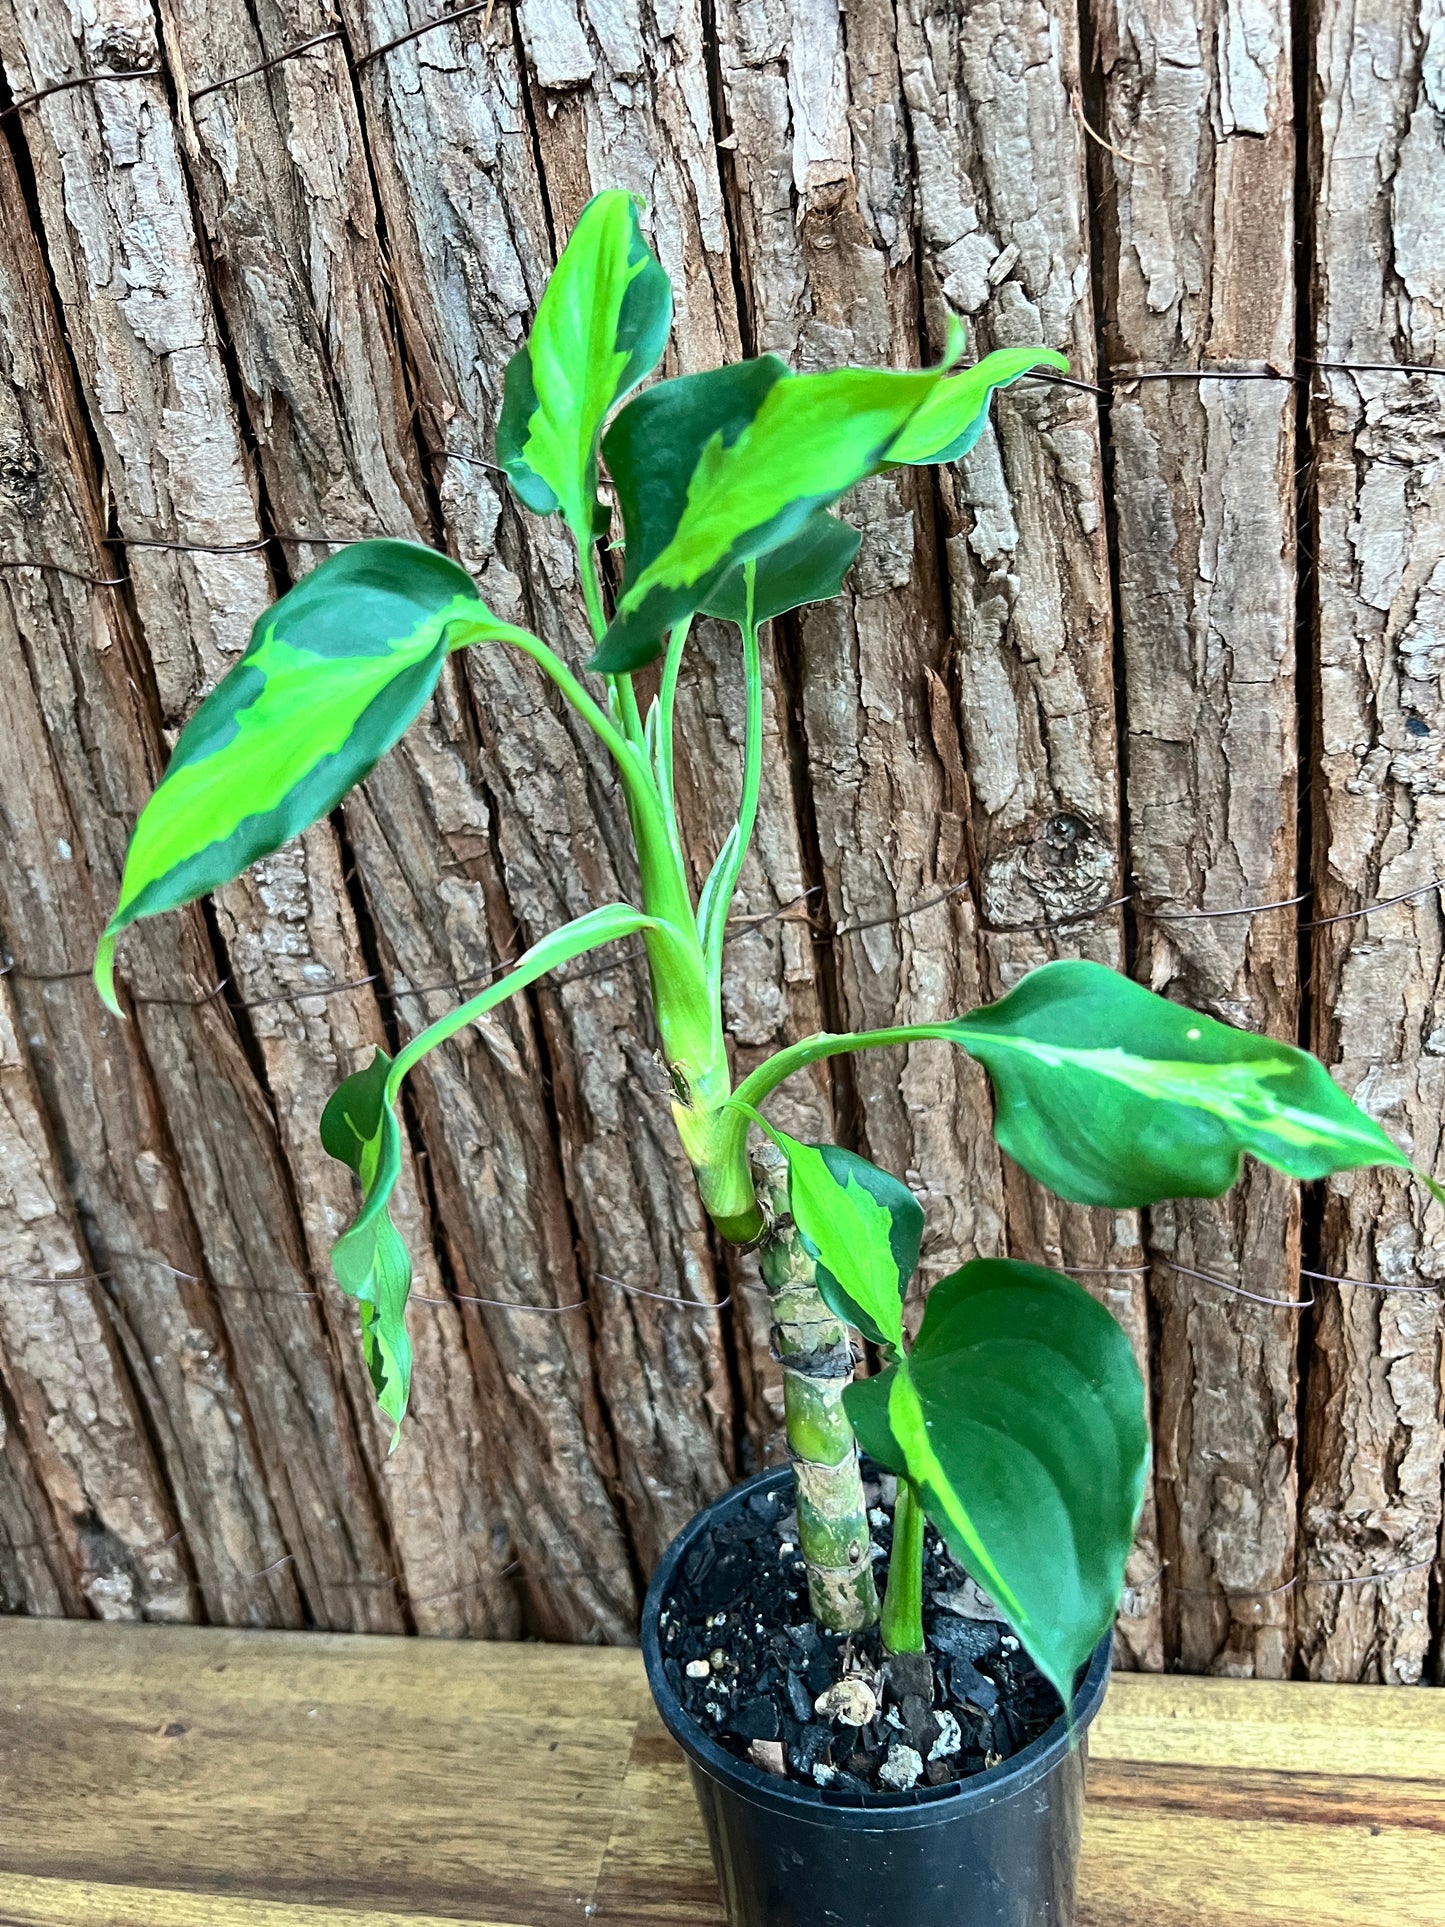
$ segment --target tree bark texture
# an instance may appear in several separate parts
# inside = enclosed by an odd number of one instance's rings
[[[1111,408],[1136,971],[1150,986],[1230,1022],[1292,1039],[1297,1028],[1295,599],[1293,449],[1293,132],[1288,20],[1282,6],[1237,12],[1228,2],[1214,8],[1100,7],[1095,20],[1105,138],[1096,169],[1105,206],[1104,343],[1115,394]],[[1293,1590],[1296,1524],[1297,1186],[1256,1166],[1224,1201],[1160,1206],[1148,1215],[1151,1291],[1159,1328],[1157,1478],[1171,1646],[1188,1667],[1287,1677],[1292,1660]]]
[[[1435,879],[1445,868],[1440,752],[1445,664],[1445,383],[1422,375],[1316,367],[1310,389],[1314,522],[1317,530],[1313,867],[1315,898],[1313,1039],[1345,1086],[1427,1169],[1438,1165],[1445,1091],[1445,1042],[1440,1025],[1441,935]],[[1302,1551],[1320,1582],[1365,1570],[1393,1575],[1376,1586],[1308,1584],[1299,1595],[1301,1656],[1312,1677],[1415,1683],[1430,1664],[1431,1565],[1441,1530],[1440,1278],[1445,1271],[1445,1222],[1439,1210],[1373,1172],[1359,1187],[1327,1187],[1317,1270],[1382,1281],[1387,1292],[1317,1283],[1307,1411]],[[1371,5],[1318,8],[1309,81],[1313,109],[1311,164],[1321,183],[1309,257],[1313,288],[1310,353],[1316,362],[1435,363],[1445,342],[1445,258],[1434,199],[1445,170],[1445,17],[1432,5],[1407,14]]]
[[[871,480],[846,505],[864,541],[843,598],[771,625],[759,831],[734,903],[723,990],[739,1070],[809,1031],[941,1018],[998,995],[1051,956],[1090,956],[1235,1023],[1310,1044],[1426,1168],[1441,1156],[1440,878],[1443,377],[1324,363],[1445,364],[1445,16],[1387,1],[1063,8],[1021,0],[534,0],[449,11],[437,0],[0,1],[7,113],[0,153],[0,1227],[0,1608],[484,1637],[631,1638],[643,1580],[673,1532],[742,1470],[781,1456],[782,1391],[756,1257],[716,1248],[674,1139],[640,963],[625,948],[550,977],[430,1058],[411,1081],[399,1222],[416,1259],[414,1415],[392,1457],[326,1255],[354,1200],[314,1128],[328,1092],[562,920],[636,886],[607,762],[528,661],[499,651],[454,660],[424,718],[335,816],[206,905],[126,936],[127,1022],[100,1012],[86,978],[134,817],[180,729],[275,595],[344,541],[386,532],[448,548],[501,615],[531,624],[577,666],[589,653],[575,564],[555,527],[520,512],[490,462],[502,382],[568,227],[594,191],[630,187],[678,295],[667,373],[769,351],[802,368],[936,359],[952,310],[975,351],[1038,340],[1067,352],[1076,384],[1020,383],[962,464]],[[822,1065],[778,1094],[777,1122],[808,1141],[845,1141],[908,1179],[928,1213],[918,1294],[970,1256],[1004,1252],[1069,1267],[1121,1317],[1151,1386],[1157,1459],[1118,1627],[1121,1664],[1409,1682],[1438,1663],[1442,1214],[1406,1185],[1358,1176],[1307,1197],[1255,1168],[1223,1203],[1110,1214],[1057,1203],[999,1156],[982,1073],[940,1043]],[[699,884],[732,817],[744,729],[735,635],[700,623],[679,697],[687,858]]]

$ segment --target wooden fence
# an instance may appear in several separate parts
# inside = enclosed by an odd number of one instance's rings
[[[501,382],[566,228],[594,189],[631,186],[679,295],[670,370],[770,349],[800,366],[919,362],[960,312],[978,349],[1039,338],[1069,353],[1075,386],[1026,382],[997,401],[994,431],[955,469],[874,479],[850,500],[864,543],[843,601],[774,627],[761,829],[737,907],[724,994],[741,1062],[821,1024],[873,1025],[956,1012],[1054,955],[1093,956],[1234,1022],[1307,1041],[1426,1168],[1440,1165],[1445,596],[1445,14],[1438,0],[1315,0],[1307,19],[1270,0],[1052,10],[1021,0],[488,0],[444,14],[443,0],[0,0],[0,708],[0,1605],[18,1611],[464,1635],[627,1639],[646,1570],[696,1506],[776,1447],[777,1395],[756,1277],[714,1246],[674,1141],[635,961],[540,984],[415,1075],[401,1224],[418,1262],[416,1413],[391,1459],[325,1254],[352,1201],[314,1126],[335,1081],[561,919],[628,889],[629,864],[610,778],[523,659],[471,651],[423,721],[339,814],[202,909],[136,930],[122,947],[134,1018],[107,1021],[86,977],[132,821],[178,727],[242,648],[257,612],[337,541],[389,531],[448,546],[488,597],[575,653],[581,626],[575,573],[554,531],[520,515],[488,462]],[[1131,1214],[1062,1207],[999,1161],[980,1075],[938,1045],[799,1081],[779,1118],[805,1137],[840,1136],[907,1177],[927,1203],[927,1274],[1001,1248],[1075,1267],[1125,1321],[1152,1376],[1156,1472],[1120,1625],[1132,1665],[1411,1683],[1439,1667],[1442,1214],[1393,1176],[1363,1174],[1306,1195],[1257,1168],[1228,1200]],[[741,759],[741,672],[730,635],[703,629],[683,691],[685,808],[699,877],[722,833]]]

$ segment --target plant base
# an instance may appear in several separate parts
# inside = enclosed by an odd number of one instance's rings
[[[1073,1917],[1086,1759],[1085,1729],[1097,1712],[1107,1686],[1110,1641],[1102,1641],[1074,1698],[1074,1745],[1061,1718],[1040,1738],[1000,1766],[949,1785],[890,1795],[863,1795],[811,1788],[767,1774],[729,1754],[689,1716],[666,1677],[659,1638],[659,1618],[676,1585],[683,1560],[711,1534],[740,1517],[753,1494],[787,1487],[792,1473],[785,1467],[750,1480],[701,1513],[668,1549],[649,1590],[643,1618],[643,1649],[650,1685],[662,1718],[688,1758],[732,1927],[1068,1927]]]

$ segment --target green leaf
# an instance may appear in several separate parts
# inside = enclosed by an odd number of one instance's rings
[[[623,409],[603,444],[623,508],[629,561],[615,615],[590,666],[605,674],[634,670],[660,654],[664,632],[705,604],[739,562],[774,550],[798,535],[811,516],[881,465],[904,427],[938,384],[942,371],[841,370],[803,375],[789,375],[773,357],[658,385]]]
[[[408,1403],[413,1355],[404,1317],[413,1273],[405,1243],[390,1220],[388,1204],[402,1167],[399,1123],[385,1093],[393,1063],[378,1049],[369,1067],[345,1080],[325,1106],[319,1132],[327,1153],[350,1167],[361,1181],[364,1202],[358,1216],[333,1245],[331,1259],[339,1285],[359,1303],[363,1353],[380,1409],[394,1422],[393,1450]]]
[[[753,618],[759,623],[806,604],[830,599],[840,592],[843,580],[861,545],[861,535],[846,523],[821,509],[814,512],[790,541],[758,558]],[[705,600],[701,612],[743,626],[747,617],[746,588],[742,564],[729,572]]]
[[[1127,1338],[1112,1316],[1072,1280],[1041,1268],[1007,1260],[976,1260],[933,1287],[917,1342],[906,1361],[845,1391],[845,1407],[865,1450],[916,1485],[930,1518],[967,1571],[991,1594],[1040,1668],[1069,1703],[1075,1676],[1112,1623],[1144,1493],[1149,1441],[1142,1384]]]
[[[769,391],[789,374],[785,364],[775,356],[765,356],[654,384],[623,407],[602,440],[602,453],[617,496],[624,532],[624,594],[668,546],[686,510],[690,483],[704,451],[714,441],[730,448],[754,420]],[[606,644],[591,666],[612,670],[610,659],[603,665]],[[650,649],[639,662],[658,652]]]
[[[818,1289],[831,1310],[875,1344],[902,1348],[902,1297],[918,1261],[923,1225],[922,1207],[905,1185],[860,1157],[835,1145],[807,1146],[768,1128],[789,1161],[789,1208],[803,1240],[818,1264]]]
[[[429,698],[451,648],[518,633],[490,615],[466,573],[444,555],[408,542],[377,540],[352,544],[319,566],[258,619],[245,653],[200,707],[177,741],[166,772],[139,818],[128,850],[119,903],[98,949],[94,974],[101,997],[116,1010],[112,974],[115,936],[138,918],[178,907],[226,883],[328,813],[398,739]]]
[[[1226,1025],[1157,996],[1117,972],[1087,961],[1062,961],[1032,971],[1006,998],[942,1029],[986,1066],[995,1089],[997,1141],[1033,1176],[1074,1203],[1133,1208],[1171,1197],[1220,1196],[1236,1180],[1244,1152],[1300,1180],[1310,1180],[1366,1164],[1408,1165],[1408,1158],[1337,1086],[1317,1059],[1292,1046]]]
[[[508,365],[496,441],[497,455],[521,501],[541,514],[560,509],[579,544],[590,543],[607,525],[597,498],[597,446],[609,410],[654,368],[664,351],[671,322],[671,284],[641,235],[637,198],[621,190],[606,190],[585,206],[541,297],[529,340]]]
[[[364,1203],[355,1220],[332,1246],[332,1265],[342,1289],[361,1303],[363,1352],[381,1408],[399,1428],[408,1402],[412,1354],[404,1320],[412,1273],[408,1253],[389,1216],[388,1203],[401,1170],[401,1135],[394,1109],[403,1077],[426,1053],[553,968],[599,946],[638,932],[657,935],[666,927],[627,904],[602,905],[554,931],[527,950],[511,971],[412,1039],[394,1061],[378,1049],[368,1067],[346,1079],[325,1106],[319,1126],[326,1153],[349,1167],[361,1182]]]
[[[927,465],[958,460],[973,447],[983,432],[993,391],[1013,383],[1036,367],[1047,366],[1066,373],[1069,365],[1064,355],[1038,345],[997,350],[975,365],[941,381],[889,450],[887,466]]]

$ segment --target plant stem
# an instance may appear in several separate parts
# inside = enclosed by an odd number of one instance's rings
[[[584,535],[574,530],[584,602],[594,640],[600,641],[607,628],[607,620],[602,597],[599,573],[597,566],[595,538],[588,534]]]
[[[710,909],[701,933],[706,952],[713,997],[720,1000],[727,918],[755,828],[760,791],[762,760],[763,696],[758,628],[753,616],[756,564],[750,561],[743,566],[746,586],[746,615],[742,630],[746,701],[744,764],[736,831],[719,854],[704,894]]]
[[[922,1619],[922,1589],[925,1515],[910,1480],[899,1478],[894,1517],[892,1548],[881,1620],[884,1648],[893,1653],[922,1652],[925,1646]]]
[[[839,1633],[872,1626],[879,1614],[871,1542],[855,1437],[842,1406],[842,1393],[854,1374],[847,1327],[829,1310],[817,1289],[815,1266],[788,1212],[787,1166],[773,1146],[762,1148],[757,1159],[760,1197],[769,1209],[771,1228],[760,1249],[761,1268],[770,1293],[774,1349],[783,1369],[785,1422],[797,1493],[800,1547],[806,1564],[812,1613],[823,1627]]]

